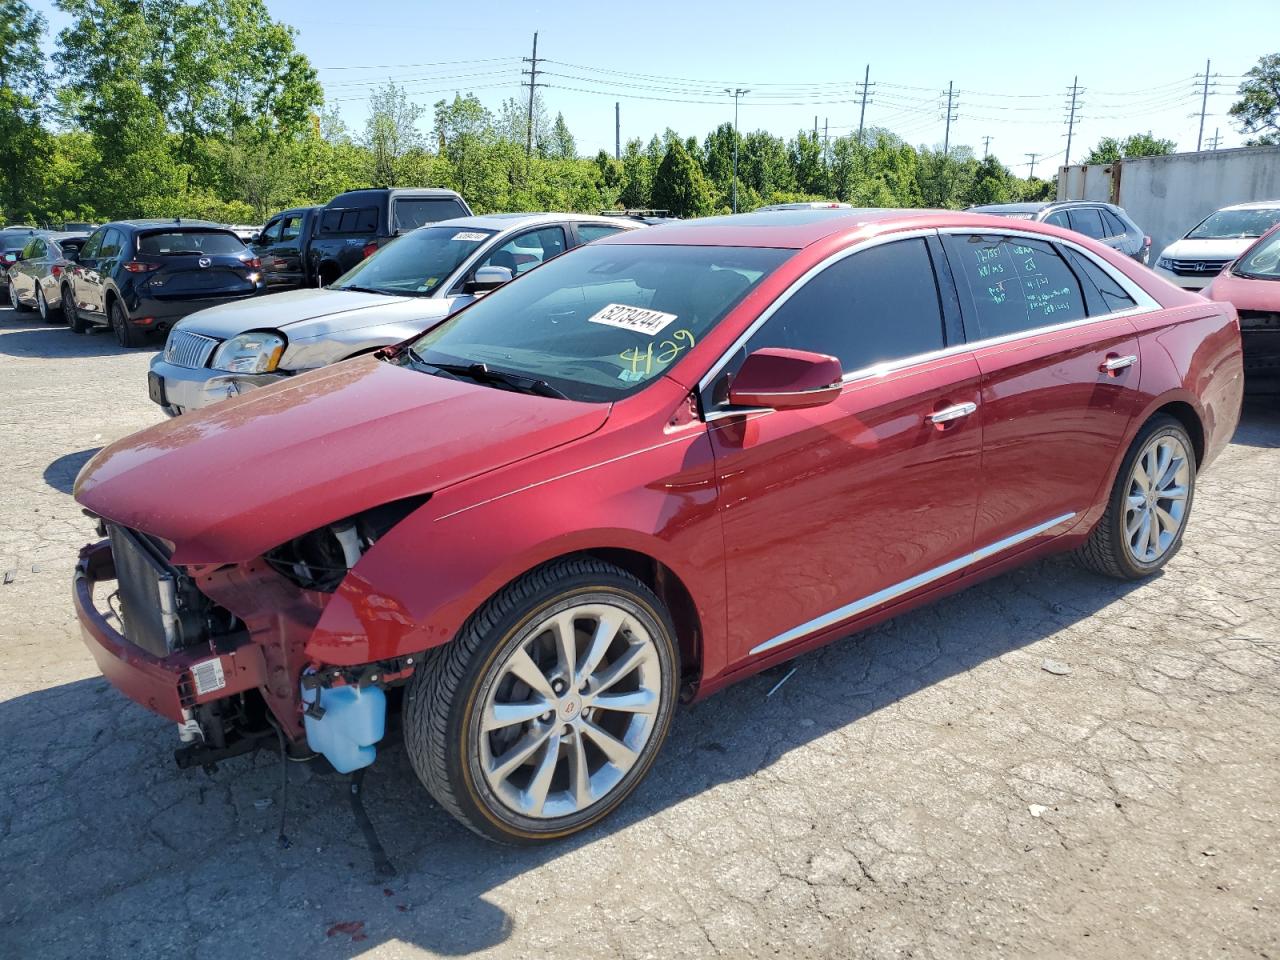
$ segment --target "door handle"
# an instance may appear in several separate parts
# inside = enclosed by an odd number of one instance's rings
[[[972,402],[965,402],[949,406],[933,413],[928,418],[931,423],[938,425],[964,418],[974,413],[977,409],[977,404]]]
[[[1114,373],[1134,365],[1139,361],[1137,355],[1127,355],[1125,356],[1108,356],[1100,366],[1100,372],[1109,373]]]

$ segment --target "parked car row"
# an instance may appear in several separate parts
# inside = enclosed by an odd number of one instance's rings
[[[1070,230],[1099,241],[1143,264],[1148,264],[1151,241],[1122,208],[1114,204],[1088,201],[1052,201],[997,204],[971,207],[970,211],[1044,223]]]
[[[216,308],[178,323],[153,374],[168,412],[192,411],[104,448],[82,470],[73,492],[104,538],[80,552],[73,597],[86,644],[112,685],[178,726],[181,765],[206,765],[283,739],[282,754],[322,756],[341,773],[373,764],[391,711],[401,709],[406,755],[438,805],[484,837],[511,843],[547,842],[585,830],[615,810],[645,777],[667,735],[676,706],[994,574],[1053,552],[1071,551],[1090,569],[1125,580],[1152,576],[1179,550],[1195,500],[1197,477],[1225,447],[1238,421],[1244,377],[1236,311],[1172,284],[1105,243],[1046,222],[934,211],[794,208],[648,227],[562,215],[460,218],[421,228],[375,253],[327,290],[285,293]],[[1258,278],[1276,268],[1270,247],[1247,262]]]

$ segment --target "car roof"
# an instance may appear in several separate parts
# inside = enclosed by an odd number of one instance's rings
[[[416,196],[432,199],[460,199],[460,195],[455,191],[443,188],[363,188],[344,192],[334,197],[324,207],[333,208],[341,201],[345,204],[358,200],[379,200],[385,197],[399,198],[405,196]]]
[[[1271,200],[1267,201],[1254,201],[1241,203],[1218,208],[1221,210],[1262,210],[1280,208],[1280,200]]]
[[[139,230],[187,228],[210,229],[231,232],[226,225],[209,221],[196,219],[177,218],[163,219],[133,219],[113,221],[103,225],[107,227],[122,227]]]
[[[603,224],[615,225],[623,230],[630,230],[644,225],[642,221],[632,220],[604,215],[555,212],[526,212],[522,213],[497,213],[453,218],[424,225],[424,227],[441,226],[468,227],[500,231],[505,231],[543,223],[548,224],[568,222],[595,222]]]

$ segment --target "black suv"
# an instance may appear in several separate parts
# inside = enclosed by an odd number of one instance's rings
[[[1149,261],[1151,240],[1121,207],[1110,203],[1095,201],[1052,201],[1042,202],[995,204],[969,207],[969,211],[1047,223],[1077,232],[1101,242],[1143,264]]]
[[[307,274],[320,286],[327,286],[387,242],[404,233],[425,225],[443,220],[472,215],[472,211],[460,195],[451,190],[418,188],[376,188],[349,191],[334,198],[320,211],[306,253]]]
[[[165,331],[184,316],[207,307],[264,293],[267,288],[259,260],[232,231],[213,223],[191,220],[137,220],[108,223],[93,232],[68,270],[63,272],[60,303],[72,332],[85,333],[91,325],[110,326],[123,347],[141,346],[148,331]]]

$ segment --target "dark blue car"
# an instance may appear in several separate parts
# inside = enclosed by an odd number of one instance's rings
[[[192,220],[133,220],[108,223],[93,232],[63,278],[60,303],[71,331],[84,334],[91,325],[110,326],[123,347],[141,346],[150,331],[165,331],[183,317],[207,307],[264,293],[267,287],[259,258],[232,232],[217,224]]]

